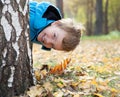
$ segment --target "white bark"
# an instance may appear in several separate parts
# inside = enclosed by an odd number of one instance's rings
[[[3,97],[11,97],[19,95],[32,85],[33,85],[33,78],[32,61],[32,54],[30,41],[29,36],[29,30],[28,17],[29,13],[28,6],[28,0],[1,0],[0,3],[0,96]]]

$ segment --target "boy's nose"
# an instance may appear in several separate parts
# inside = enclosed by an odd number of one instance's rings
[[[48,37],[44,37],[46,38],[44,39],[46,44],[48,44],[52,43],[52,39]]]

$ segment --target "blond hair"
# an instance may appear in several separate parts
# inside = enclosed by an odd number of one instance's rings
[[[67,32],[67,36],[63,38],[65,39],[62,40],[62,47],[64,51],[69,51],[74,50],[79,43],[80,42],[81,32],[83,28],[81,27],[84,27],[80,25],[75,23],[72,19],[66,18],[68,19],[64,19],[58,20],[61,22],[58,23],[58,27],[62,29],[66,32]]]

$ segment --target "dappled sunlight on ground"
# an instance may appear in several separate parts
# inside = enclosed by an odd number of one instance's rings
[[[59,97],[86,97],[95,97],[93,96],[100,97],[120,97],[120,41],[116,40],[103,41],[97,40],[82,40],[80,44],[74,51],[66,53],[67,52],[58,51],[54,50],[48,51],[41,50],[41,46],[34,44],[33,51],[33,58],[34,68],[40,68],[44,64],[51,66],[53,66],[67,58],[71,58],[70,66],[66,69],[66,72],[62,75],[55,76],[49,75],[47,76],[47,73],[43,73],[46,77],[47,78],[39,80],[39,82],[37,86],[31,88],[28,92],[29,97],[32,92],[33,88],[37,88],[38,86],[40,90],[38,94],[34,94],[37,95],[43,95],[42,91],[44,90],[42,89],[48,90],[46,95],[53,95],[47,97],[54,97],[52,96]],[[49,86],[49,89],[45,88]],[[42,84],[40,84],[41,82],[42,80]]]
[[[89,65],[93,63],[94,64],[101,61],[105,60],[106,58],[110,60],[110,58],[114,58],[113,59],[117,57],[120,57],[120,41],[98,41],[91,40],[87,41],[81,41],[80,45],[73,51],[71,52],[65,52],[53,50],[49,51],[41,50],[41,46],[39,45],[34,44],[33,53],[33,58],[34,64],[40,63],[39,64],[39,65],[42,64],[52,64],[57,62],[57,63],[62,61],[64,59],[68,57],[72,58],[72,61],[74,61],[74,64],[79,64],[83,63],[84,64]],[[88,64],[85,63],[87,62]]]

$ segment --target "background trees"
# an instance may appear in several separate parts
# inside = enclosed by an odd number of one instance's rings
[[[109,32],[113,31],[117,30],[115,31],[120,31],[120,11],[119,0],[63,0],[63,7],[64,17],[67,18],[65,17],[73,18],[78,22],[80,22],[84,24],[86,29],[86,35],[92,35],[97,34],[95,35],[100,34],[109,34]],[[46,0],[47,1],[49,1],[55,4],[60,0]],[[36,0],[39,1],[45,1],[45,0]],[[98,12],[99,11],[101,12]]]
[[[94,5],[94,1],[92,0],[87,0],[86,3],[87,1],[86,5],[87,3],[86,10],[86,35],[91,36],[93,33],[93,29],[94,31],[93,27],[94,27],[93,23],[93,19]]]
[[[102,33],[107,34],[109,33],[108,24],[108,10],[109,0],[106,0],[105,2],[104,15],[104,26],[103,24],[104,28],[103,27],[104,31],[104,32]]]
[[[56,0],[56,5],[60,10],[62,17],[64,17],[63,6],[63,0]]]
[[[32,85],[33,85],[32,65],[32,57],[31,48],[29,40],[28,20],[28,0],[19,0],[19,2],[18,2],[15,0],[3,0],[1,1],[0,2],[0,97],[12,97],[16,95],[21,95],[19,94],[24,93],[25,90]]]
[[[99,32],[99,34],[110,34],[108,33],[115,30],[120,31],[119,26],[120,28],[120,16],[119,18],[120,12],[120,7],[118,2],[120,1],[116,0],[99,0],[101,1],[97,0],[96,1],[94,0],[76,0],[74,1],[78,1],[80,2],[75,2],[71,0],[69,0],[69,2],[66,0],[64,0],[64,11],[67,17],[72,17],[69,15],[72,15],[78,22],[82,22],[85,26],[87,31],[87,35],[91,35],[96,34]],[[101,22],[102,27],[98,30],[96,31],[96,23],[98,20],[98,15]],[[96,10],[100,10],[101,9],[101,11],[99,12]],[[77,12],[73,10],[77,9]],[[77,5],[73,7],[72,5]],[[99,8],[97,7],[101,6],[101,8]],[[97,24],[98,26],[99,24],[99,23]],[[97,3],[100,2],[102,3]],[[68,11],[69,10],[71,11]],[[100,14],[102,15],[99,15]],[[100,31],[101,30],[103,31]]]
[[[95,29],[94,33],[95,35],[99,35],[103,33],[103,11],[102,7],[103,9],[102,4],[103,4],[103,0],[96,0],[96,7],[95,11],[96,15],[95,25]]]

